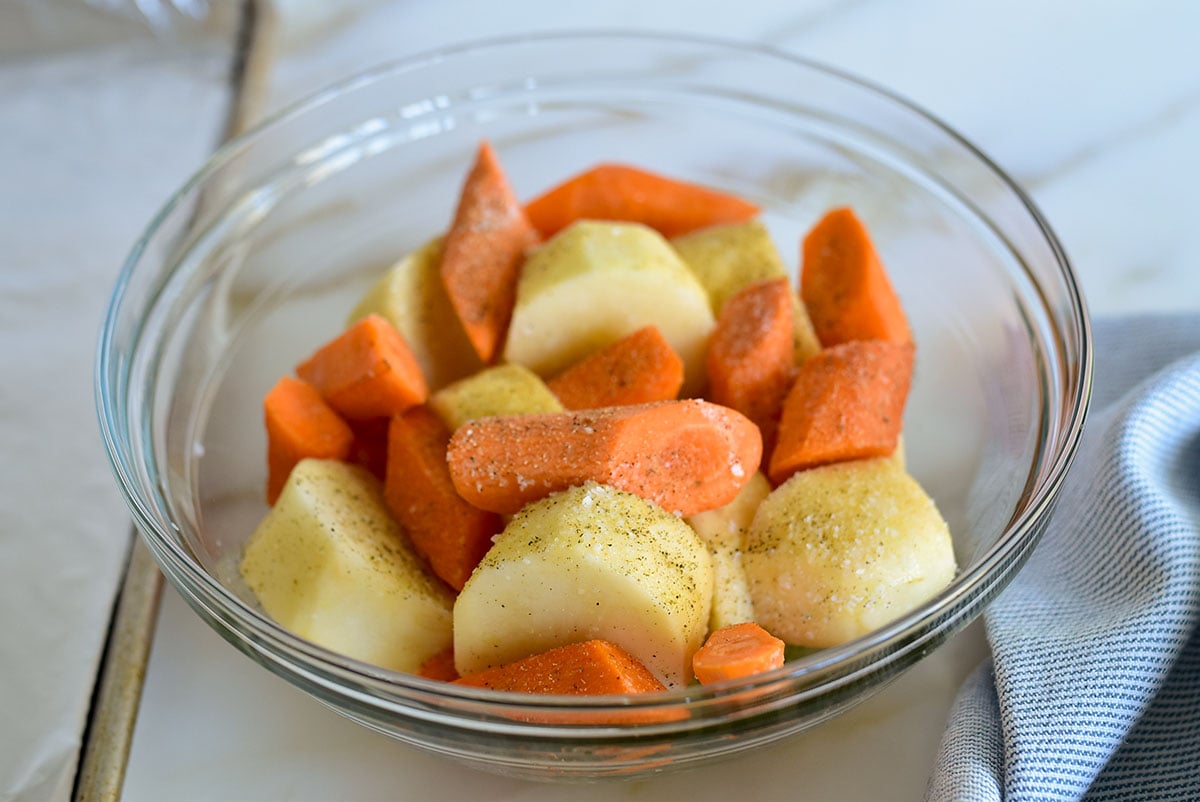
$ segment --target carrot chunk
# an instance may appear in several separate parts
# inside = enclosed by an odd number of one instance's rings
[[[637,694],[665,690],[664,686],[646,666],[616,644],[603,640],[595,639],[558,647],[500,666],[473,673],[456,680],[456,684],[513,692],[543,694],[589,695]]]
[[[761,437],[755,425],[737,411],[699,400],[682,400],[549,414],[505,416],[477,419],[456,430],[450,441],[447,457],[454,485],[465,500],[480,508],[504,514],[514,513],[527,503],[591,480],[631,492],[685,517],[730,502],[755,472],[761,459]]]
[[[793,320],[794,296],[786,277],[753,284],[736,293],[722,308],[708,346],[706,358],[710,400],[741,412],[758,426],[763,436],[765,454],[771,453],[782,405],[795,375],[794,325]]]
[[[461,590],[468,577],[490,546],[492,537],[503,527],[499,515],[472,506],[459,496],[451,479],[445,452],[451,434],[438,415],[424,404],[392,419],[389,429],[384,495],[387,506],[409,536],[417,552],[427,559],[434,573],[454,589]]]
[[[354,436],[349,426],[322,398],[315,388],[304,382],[286,375],[276,383],[264,398],[264,414],[268,445],[268,474],[266,496],[269,504],[274,504],[293,467],[304,458],[333,459],[344,459],[349,455]]]
[[[729,625],[715,630],[693,656],[693,671],[700,684],[712,684],[721,681],[745,677],[778,668],[784,664],[785,644],[753,621]]]
[[[769,476],[776,485],[796,471],[832,462],[889,455],[895,450],[902,427],[902,416],[911,380],[915,349],[911,343],[899,344],[878,340],[849,342],[823,350],[800,367],[795,381],[785,400],[775,448],[770,458]]]
[[[864,225],[851,209],[843,207],[828,212],[805,237],[802,248],[801,295],[822,345],[829,346],[853,340],[885,340],[900,344],[913,341],[904,311]]]
[[[330,406],[347,419],[354,420],[389,417],[424,401],[429,391],[418,363],[401,334],[383,317],[372,314],[362,319],[322,347],[295,369],[299,377],[314,386]]]
[[[426,659],[420,666],[417,672],[419,676],[429,679],[452,682],[460,678],[455,666],[453,648],[449,647]]]
[[[516,287],[526,250],[538,243],[538,235],[512,191],[491,144],[484,141],[462,189],[454,220],[445,237],[440,268],[441,278],[453,307],[476,353],[486,363],[491,363],[504,338],[510,321],[516,293]]]
[[[571,178],[527,204],[525,210],[534,225],[546,239],[578,219],[638,222],[655,229],[668,238],[717,224],[739,222],[753,218],[759,211],[757,206],[735,196],[620,164],[601,164]]]
[[[682,385],[684,376],[683,362],[656,326],[651,325],[640,329],[574,364],[547,382],[549,388],[568,410],[574,410],[644,403],[675,399]]]

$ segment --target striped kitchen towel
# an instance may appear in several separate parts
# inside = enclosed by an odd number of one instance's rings
[[[1047,531],[1028,564],[984,614],[992,657],[965,683],[951,713],[927,795],[931,802],[1057,800],[1200,800],[1200,319],[1190,315],[1099,320],[1095,327],[1095,381],[1091,411],[1080,448]]]

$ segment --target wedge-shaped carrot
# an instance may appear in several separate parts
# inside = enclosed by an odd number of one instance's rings
[[[619,646],[606,640],[594,639],[558,647],[511,663],[470,674],[454,681],[458,684],[514,692],[540,694],[595,695],[636,694],[666,690],[664,686],[647,667]]]
[[[699,400],[684,400],[537,415],[499,416],[475,420],[454,431],[447,455],[453,483],[461,496],[475,506],[500,513],[515,513],[525,504],[590,480],[624,490],[656,503],[671,513],[687,516],[728,503],[751,478],[761,459],[761,438],[756,426],[737,411]]]
[[[650,325],[637,330],[631,334],[577,362],[547,382],[549,388],[568,410],[574,410],[662,401],[676,398],[683,383],[684,373],[683,362],[656,326]]]
[[[391,323],[379,315],[368,315],[322,347],[296,368],[297,375],[315,387],[329,405],[350,421],[393,416],[424,401],[429,392],[420,367],[404,339]]]
[[[754,622],[744,622],[726,626],[712,632],[703,645],[692,657],[693,670],[697,680],[703,685],[750,676],[780,667],[784,664],[785,644]]]
[[[742,412],[760,428],[764,443],[764,453],[769,454],[772,448],[783,402],[796,373],[793,318],[794,298],[788,279],[780,278],[752,284],[731,297],[721,310],[707,349],[707,370],[710,400]]]
[[[481,360],[490,364],[503,341],[511,317],[519,274],[526,250],[537,243],[538,235],[512,191],[491,144],[484,141],[462,189],[454,220],[445,237],[440,268],[442,280],[452,305],[471,343]]]
[[[392,419],[389,430],[384,496],[387,506],[409,536],[419,554],[427,559],[434,573],[454,589],[461,590],[468,577],[490,546],[492,536],[503,528],[499,515],[476,508],[462,499],[456,491],[447,466],[446,453],[450,432],[437,414],[423,404]]]
[[[784,403],[776,446],[770,458],[769,477],[777,485],[796,471],[838,461],[891,455],[894,451],[902,428],[902,417],[912,375],[915,348],[911,343],[898,344],[880,340],[858,340],[825,349],[802,365]]]
[[[354,439],[353,433],[348,425],[322,398],[314,387],[288,375],[280,379],[264,397],[264,414],[268,445],[268,474],[266,496],[269,504],[274,504],[293,467],[304,458],[345,459],[349,455]]]
[[[546,239],[577,220],[584,219],[635,222],[649,226],[669,238],[717,224],[739,222],[752,218],[760,211],[756,205],[732,195],[621,164],[601,164],[571,178],[527,204],[526,211],[531,221]]]
[[[420,665],[418,675],[425,678],[449,682],[459,679],[459,675],[455,667],[453,648],[449,647],[431,656]]]
[[[897,343],[912,342],[911,332],[899,299],[863,223],[850,208],[843,207],[829,211],[804,238],[800,281],[801,295],[822,346],[829,346],[853,340],[885,340]]]

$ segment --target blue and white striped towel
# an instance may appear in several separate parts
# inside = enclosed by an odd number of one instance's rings
[[[952,711],[928,793],[930,802],[1058,800],[1200,800],[1200,318],[1168,316],[1101,321],[1095,326],[1096,366],[1092,408],[1080,449],[1047,532],[1029,563],[984,615],[992,656],[965,684]]]

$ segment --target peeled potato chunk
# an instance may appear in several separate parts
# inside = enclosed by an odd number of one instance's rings
[[[385,507],[378,481],[367,470],[338,461],[305,459],[293,469],[277,501],[249,539],[240,566],[241,575],[268,615],[296,634],[341,654],[386,668],[414,673],[423,661],[450,645],[453,597],[449,589],[427,573],[402,532]]]
[[[837,645],[872,631],[918,606],[950,583],[956,570],[950,531],[932,500],[892,456],[839,463],[795,473],[760,504],[744,540],[742,558],[758,623],[791,645],[822,648]]]
[[[483,417],[502,415],[548,413],[565,411],[563,405],[540,377],[521,365],[505,364],[485,369],[455,382],[434,393],[429,400],[429,405],[452,431],[470,420]]]
[[[512,519],[465,584],[454,606],[454,652],[457,671],[463,676],[570,643],[595,639],[613,641],[642,662],[667,686],[686,684],[691,676],[690,659],[706,636],[714,575],[707,550],[693,530],[679,518],[633,494],[591,482],[529,504]]]
[[[442,250],[442,238],[436,238],[400,259],[382,275],[360,300],[349,316],[348,323],[352,324],[373,313],[380,315],[392,323],[403,336],[421,367],[424,377],[432,390],[477,371],[482,365],[463,329],[442,283],[439,268]]]
[[[686,519],[709,548],[714,568],[714,592],[709,627],[714,631],[728,625],[755,621],[753,603],[742,562],[741,546],[745,533],[749,528],[758,506],[771,490],[769,482],[761,472],[756,472],[734,500],[719,508],[699,513]]]
[[[522,271],[504,353],[505,361],[523,364],[542,376],[553,376],[580,359],[645,326],[655,324],[684,363],[683,396],[695,395],[702,388],[706,340],[715,322],[706,291],[663,236],[646,226],[632,223],[577,221],[530,253]]]

